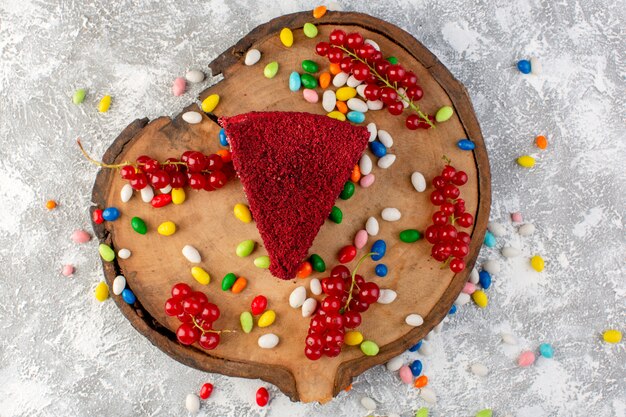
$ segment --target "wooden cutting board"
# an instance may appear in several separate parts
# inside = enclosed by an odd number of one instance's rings
[[[222,189],[212,193],[188,190],[186,203],[155,209],[135,195],[127,204],[120,201],[120,189],[126,182],[113,170],[103,169],[98,174],[93,190],[94,209],[115,206],[122,212],[120,220],[93,226],[99,239],[116,249],[129,248],[133,254],[129,259],[103,263],[106,280],[110,285],[117,274],[123,274],[138,300],[132,307],[113,295],[114,300],[133,326],[156,346],[175,359],[198,369],[239,377],[260,378],[276,385],[293,400],[326,402],[351,383],[351,379],[373,366],[386,362],[420,340],[445,317],[466,280],[483,240],[490,208],[490,170],[482,135],[466,90],[426,48],[405,31],[373,17],[358,13],[329,12],[322,19],[314,19],[309,11],[279,17],[253,30],[209,65],[214,75],[222,74],[224,79],[200,94],[200,100],[215,92],[222,98],[214,113],[195,126],[187,123],[180,117],[136,120],[123,131],[102,157],[106,163],[119,163],[146,154],[162,161],[190,149],[210,153],[219,149],[217,116],[267,110],[300,111],[324,114],[321,104],[306,103],[301,94],[287,89],[289,73],[299,70],[302,59],[312,59],[327,69],[327,60],[314,54],[315,43],[327,39],[331,30],[338,27],[348,32],[357,31],[378,43],[385,56],[395,55],[400,63],[417,74],[426,96],[418,104],[431,115],[442,105],[454,106],[455,116],[435,129],[411,131],[404,126],[405,116],[393,117],[385,110],[367,113],[366,122],[374,121],[380,129],[389,130],[395,141],[392,151],[399,157],[388,171],[375,167],[376,183],[366,190],[358,186],[354,198],[336,203],[345,212],[342,224],[325,222],[310,252],[322,255],[330,270],[341,247],[351,243],[356,230],[362,229],[368,216],[378,217],[382,228],[378,238],[387,240],[388,250],[383,262],[389,266],[389,275],[383,279],[374,275],[375,262],[367,261],[360,270],[367,279],[398,292],[397,300],[389,305],[374,304],[364,315],[360,332],[380,346],[380,354],[368,358],[356,347],[344,346],[341,356],[310,361],[302,354],[309,321],[287,304],[289,295],[299,284],[307,287],[311,278],[282,281],[253,266],[251,258],[266,254],[254,223],[243,224],[232,215],[234,204],[247,201],[238,179],[232,180]],[[476,216],[466,270],[456,275],[429,257],[431,246],[424,240],[411,244],[399,242],[398,231],[409,228],[425,230],[435,209],[429,202],[430,182],[443,168],[442,155],[451,158],[454,166],[467,172],[470,181],[460,189],[468,211]],[[238,329],[236,333],[223,334],[221,343],[214,351],[178,344],[174,333],[179,321],[165,315],[163,307],[173,283],[185,282],[202,291],[220,307],[222,315],[215,325],[222,329]],[[245,334],[239,328],[239,313],[249,309],[251,299],[262,293],[278,317],[272,326]],[[202,286],[191,277],[190,265],[180,253],[186,243],[197,247],[203,256],[202,266],[213,276],[210,285]],[[230,271],[248,278],[249,286],[240,295],[221,291],[220,279]],[[236,245],[247,238],[260,243],[252,257],[241,259],[234,254]],[[258,336],[271,332],[280,336],[280,344],[270,351],[258,348]],[[429,183],[425,193],[417,193],[410,184],[410,173],[420,170]],[[401,221],[390,223],[379,219],[383,207],[397,207],[403,213]],[[155,231],[158,225],[169,219],[177,224],[178,232],[166,238]],[[247,50],[253,47],[263,52],[258,64],[246,67],[242,61]],[[280,43],[278,34],[284,26],[292,29],[296,40],[290,49]],[[129,225],[133,216],[144,218],[150,231],[145,235],[136,234]],[[263,77],[263,67],[272,60],[280,63],[278,75],[272,80]],[[312,20],[321,32],[315,40],[304,37],[301,27]],[[409,313],[419,313],[425,320],[421,327],[411,328],[403,321]],[[471,138],[477,146],[473,151],[462,151],[455,145],[460,138]],[[185,109],[201,111],[197,102]],[[326,275],[317,273],[311,276],[321,278]]]

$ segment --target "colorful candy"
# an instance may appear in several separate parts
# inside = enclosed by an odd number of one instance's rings
[[[372,245],[370,252],[372,252],[371,259],[374,261],[378,261],[384,257],[386,253],[386,242],[383,240],[376,240]]]
[[[246,311],[246,312],[241,313],[240,318],[240,324],[243,331],[247,334],[251,332],[253,327],[253,318],[251,314],[251,313]]]
[[[174,96],[182,96],[184,93],[186,89],[186,82],[185,78],[181,77],[177,77],[174,81],[172,85],[172,92]]]
[[[126,248],[123,248],[118,251],[118,257],[121,259],[128,259],[131,255],[132,254],[130,250]]]
[[[399,370],[399,375],[403,383],[408,384],[412,383],[413,381],[413,376],[409,366],[405,365],[403,365]]]
[[[479,272],[479,282],[483,289],[488,289],[491,285],[492,280],[491,275],[486,271],[484,270]]]
[[[540,135],[535,138],[535,143],[538,148],[544,150],[542,149],[546,149],[548,145],[548,142],[546,137],[542,135]]]
[[[415,379],[414,383],[414,387],[417,388],[421,388],[425,387],[428,383],[428,378],[426,375],[422,375]]]
[[[318,93],[314,90],[313,89],[305,88],[303,91],[303,96],[305,100],[306,101],[310,103],[316,103],[319,101],[319,97]]]
[[[317,272],[325,272],[326,268],[326,266],[324,260],[317,254],[312,254],[309,259],[310,262],[313,269]]]
[[[622,339],[622,333],[618,330],[614,329],[610,329],[603,332],[603,340],[608,343],[615,344],[619,343]]]
[[[87,242],[91,240],[91,236],[86,231],[79,229],[73,232],[70,238],[75,243],[82,244]]]
[[[279,65],[277,61],[273,61],[269,63],[268,63],[264,69],[264,76],[269,79],[271,79],[275,77],[279,69]]]
[[[401,216],[401,212],[396,208],[384,208],[381,212],[381,216],[383,220],[387,221],[392,222],[400,220]]]
[[[262,269],[268,269],[270,265],[270,260],[269,256],[260,256],[256,258],[255,258],[253,262],[256,267]]]
[[[553,358],[554,354],[554,350],[551,344],[548,343],[544,343],[539,346],[539,351],[541,355],[545,358],[549,359]]]
[[[345,334],[344,339],[344,343],[349,346],[356,346],[361,344],[364,338],[361,332],[353,330],[346,333]]]
[[[229,146],[229,142],[226,134],[224,129],[222,127],[219,132],[219,141],[221,146]]]
[[[75,105],[81,104],[84,100],[86,95],[86,90],[82,88],[80,88],[75,91],[72,97],[72,100]]]
[[[308,22],[304,24],[303,28],[303,32],[307,38],[315,38],[318,34],[318,30],[316,26],[313,24]]]
[[[262,387],[257,390],[256,395],[256,402],[258,406],[263,407],[267,405],[269,401],[269,394],[266,388]]]
[[[246,66],[251,66],[255,64],[260,60],[261,56],[261,54],[259,50],[255,49],[252,49],[248,50],[245,57],[244,62]]]
[[[94,293],[95,297],[98,301],[103,302],[107,299],[109,298],[109,288],[105,281],[101,281],[96,287]]]
[[[300,264],[300,265],[297,271],[296,276],[298,278],[307,278],[312,272],[312,267],[310,262],[306,261],[305,261]]]
[[[335,206],[333,206],[333,207],[330,214],[328,218],[333,222],[339,224],[342,222],[343,218],[343,213],[339,207]]]
[[[158,226],[157,231],[160,235],[166,236],[170,236],[174,234],[176,231],[176,224],[170,221],[165,221]]]
[[[491,409],[483,409],[476,413],[475,417],[492,417],[493,413]]]
[[[114,294],[116,295],[120,295],[126,287],[126,280],[124,276],[120,275],[117,275],[113,282],[112,289]]]
[[[193,111],[189,111],[182,114],[182,119],[189,124],[198,124],[202,122],[202,116],[200,113]]]
[[[387,154],[379,159],[377,163],[378,168],[387,169],[394,163],[396,159],[396,155],[394,154]]]
[[[332,111],[326,115],[329,117],[340,121],[345,121],[346,119],[345,115],[342,113],[338,111]]]
[[[534,255],[530,260],[530,264],[533,269],[538,272],[542,272],[544,270],[545,264],[544,260],[541,256],[537,255]]]
[[[462,139],[457,142],[458,149],[465,150],[467,151],[475,149],[475,143],[472,141],[468,139]]]
[[[444,122],[448,120],[452,117],[453,113],[453,108],[450,106],[443,106],[436,111],[435,118],[436,122],[440,123]]]
[[[247,279],[244,277],[238,277],[236,281],[234,283],[231,289],[231,292],[235,294],[241,293],[247,286]]]
[[[300,63],[302,68],[305,72],[313,74],[319,71],[319,65],[315,62],[311,60],[304,60]]]
[[[255,247],[255,242],[252,240],[245,240],[238,244],[236,248],[236,253],[238,257],[246,257],[248,256],[254,251]]]
[[[279,337],[272,333],[268,333],[270,334],[266,334],[259,337],[258,342],[259,347],[263,348],[264,349],[271,349],[277,346],[279,342]]]
[[[350,122],[358,124],[363,123],[365,120],[365,114],[359,111],[351,111],[346,114],[346,117]]]
[[[118,209],[114,207],[108,207],[103,210],[102,215],[103,219],[107,221],[113,221],[117,220],[120,216],[120,213]]]
[[[223,278],[221,283],[221,287],[223,291],[227,291],[231,289],[237,279],[236,275],[233,273],[227,273]]]
[[[522,73],[525,74],[529,74],[531,71],[531,62],[527,60],[523,59],[524,60],[519,60],[516,65],[518,70]]]
[[[100,101],[98,105],[98,111],[102,113],[107,112],[108,112],[109,108],[110,108],[111,102],[112,99],[110,95],[105,95]]]
[[[199,395],[201,399],[205,400],[209,398],[210,397],[212,393],[214,388],[213,384],[209,383],[204,383],[201,388]]]
[[[531,351],[523,351],[519,356],[517,362],[519,367],[527,367],[531,365],[535,362],[535,354]]]
[[[351,245],[347,245],[340,249],[339,253],[338,254],[338,261],[343,264],[345,264],[351,262],[356,256],[357,250],[355,246]]]
[[[122,296],[123,301],[130,305],[133,305],[136,301],[136,297],[134,293],[128,288],[127,288],[122,291],[121,297]]]
[[[250,223],[252,220],[252,216],[248,206],[242,203],[236,203],[233,209],[234,215],[237,219],[244,223]]]
[[[518,228],[518,234],[525,237],[530,236],[536,231],[534,224],[530,223],[526,223]]]
[[[375,156],[379,158],[384,157],[387,153],[387,149],[383,144],[376,140],[369,143],[370,149]]]
[[[525,168],[532,168],[535,164],[535,160],[532,156],[526,155],[522,156],[520,156],[517,160],[518,165]]]
[[[271,310],[267,310],[262,314],[258,320],[257,325],[262,328],[267,327],[273,324],[276,318],[276,314],[275,311]],[[305,287],[300,287],[303,288]]]
[[[385,277],[388,273],[388,269],[386,265],[384,264],[377,264],[375,267],[375,274],[380,277]]]
[[[417,327],[421,326],[424,322],[424,320],[421,315],[414,313],[407,315],[405,319],[406,324],[413,327]]]
[[[183,188],[173,188],[171,192],[171,196],[172,200],[173,203],[178,205],[182,204],[185,200],[186,196],[185,192]]]
[[[471,297],[477,305],[481,308],[486,308],[488,304],[488,298],[484,291],[480,290],[476,290],[471,296]]]
[[[290,74],[288,84],[289,82],[289,87],[290,91],[294,92],[299,90],[300,89],[302,84],[301,81],[300,75],[299,73],[294,71]]]
[[[194,83],[198,83],[203,81],[205,77],[205,75],[202,71],[193,69],[195,70],[188,70],[185,75],[185,79],[189,82]]]
[[[131,220],[131,226],[134,231],[140,234],[146,235],[147,231],[147,226],[145,222],[141,218],[137,217],[133,217]]]
[[[377,303],[382,304],[389,304],[393,302],[397,298],[397,294],[394,290],[388,289],[381,289],[379,295],[379,299],[378,297]]]
[[[293,45],[294,39],[293,32],[288,28],[283,28],[280,33],[279,36],[280,40],[283,45],[287,47],[291,47]]]
[[[188,412],[194,415],[198,413],[200,408],[200,401],[197,395],[193,394],[188,394],[186,397],[185,402],[185,406]]]
[[[211,94],[204,99],[201,104],[202,111],[206,113],[211,113],[216,108],[220,101],[220,96],[217,94]]]
[[[408,243],[412,243],[418,241],[421,237],[421,235],[419,231],[415,229],[407,229],[400,232],[399,237],[402,242]]]
[[[289,305],[293,308],[300,308],[303,304],[306,299],[306,288],[303,286],[297,286],[291,293],[289,297]]]
[[[378,234],[379,230],[379,224],[376,218],[370,216],[366,222],[365,229],[370,236],[375,236]]]
[[[322,17],[326,14],[327,10],[327,7],[322,5],[314,8],[313,13],[313,17],[317,19]]]
[[[317,307],[317,300],[313,298],[307,298],[303,304],[302,307],[302,317],[307,318],[311,316],[315,311]]]
[[[115,253],[111,247],[106,244],[102,243],[99,246],[99,253],[103,260],[107,261],[108,262],[112,262],[115,258]]]
[[[194,247],[190,245],[185,245],[182,250],[183,255],[189,262],[194,263],[200,263],[201,261],[201,256],[197,249]]]
[[[363,353],[367,356],[376,356],[379,352],[379,348],[378,346],[375,342],[368,340],[361,342],[360,348]]]
[[[61,273],[63,276],[68,277],[73,276],[73,274],[75,270],[74,266],[70,264],[67,264],[62,266]]]
[[[413,186],[417,192],[423,192],[426,188],[426,182],[425,178],[422,173],[416,171],[411,174],[411,182]]]

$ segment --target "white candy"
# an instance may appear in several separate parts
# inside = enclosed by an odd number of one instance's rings
[[[388,289],[381,289],[379,292],[379,297],[377,301],[377,303],[382,304],[389,304],[393,302],[397,298],[397,294],[394,290]]]
[[[394,372],[398,371],[404,364],[403,358],[400,356],[398,356],[394,358],[387,362],[386,367],[388,371]]]
[[[364,94],[365,89],[367,86],[367,84],[360,84],[360,85],[356,87],[357,93],[359,96],[365,99],[365,92]]]
[[[251,66],[255,64],[260,60],[261,56],[261,54],[259,50],[255,49],[251,49],[247,51],[244,62],[246,66]]]
[[[376,139],[377,135],[377,128],[375,123],[373,122],[372,122],[367,125],[367,129],[370,134],[369,141],[370,142],[374,141]]]
[[[394,163],[396,159],[396,155],[394,154],[386,154],[386,155],[378,159],[378,160],[377,164],[379,168],[386,169],[390,167]]]
[[[433,349],[431,345],[428,343],[424,342],[419,349],[419,353],[425,356],[428,356],[432,354],[433,353]]]
[[[380,46],[374,41],[370,39],[367,39],[363,42],[366,43],[367,43],[371,45],[378,51],[380,51]]]
[[[197,414],[199,412],[200,406],[200,400],[198,396],[194,394],[187,394],[185,402],[185,406],[188,412],[193,414]]]
[[[384,104],[381,100],[377,100],[373,101],[369,100],[367,101],[368,109],[370,110],[377,111],[375,110],[380,110],[383,108]]]
[[[360,401],[362,406],[367,410],[370,412],[374,411],[376,408],[376,403],[371,398],[367,397],[363,397]]]
[[[507,246],[502,248],[501,253],[504,257],[509,258],[517,257],[521,255],[521,250],[517,248],[509,246]]]
[[[120,295],[125,288],[126,286],[126,280],[124,276],[120,275],[119,275],[114,279],[112,289],[114,294],[116,295]]]
[[[349,76],[350,75],[344,72],[339,72],[341,73],[336,74],[332,82],[334,86],[338,88],[344,86],[346,83]]]
[[[268,334],[263,335],[258,338],[258,346],[264,349],[271,349],[277,346],[279,342],[279,337],[276,335],[272,333],[268,333]]]
[[[496,237],[501,237],[505,235],[506,231],[505,227],[501,224],[497,222],[489,222],[487,226],[488,230]]]
[[[363,175],[367,175],[371,173],[372,169],[372,161],[370,157],[366,154],[363,154],[359,162],[359,166],[361,174]]]
[[[171,185],[170,186],[169,184],[165,187],[158,190],[163,194],[167,194],[170,193],[172,189]]]
[[[393,146],[393,139],[391,135],[386,131],[382,129],[378,131],[378,138],[381,143],[387,148],[389,148]]]
[[[489,260],[482,264],[483,269],[491,274],[496,274],[500,272],[501,268],[499,262],[495,260]]]
[[[503,343],[510,345],[517,345],[517,339],[513,334],[507,333],[502,333],[502,335],[501,335]]]
[[[311,292],[315,295],[321,295],[322,291],[322,288],[320,280],[316,278],[312,278],[310,282],[310,288]]]
[[[190,245],[185,245],[182,250],[182,253],[187,260],[192,263],[200,263],[201,261],[201,256],[197,249],[194,247]]]
[[[201,122],[202,120],[202,116],[200,113],[193,111],[189,111],[184,113],[183,112],[182,118],[184,121],[190,124],[197,124]]]
[[[133,194],[133,189],[131,185],[127,183],[122,188],[120,192],[120,197],[122,202],[126,203],[127,202],[132,198]]]
[[[131,256],[131,252],[129,249],[123,248],[118,251],[118,257],[122,259],[127,259]]]
[[[302,316],[305,318],[310,317],[313,313],[317,307],[317,303],[316,299],[312,298],[307,298],[304,302],[302,306]]]
[[[526,236],[524,237],[534,234],[535,230],[535,226],[531,223],[528,223],[523,225],[518,228],[518,233],[522,236]]]
[[[322,101],[322,106],[325,111],[330,112],[334,110],[336,105],[336,95],[334,91],[330,90],[326,90],[323,94]]]
[[[362,100],[358,98],[352,98],[347,101],[347,105],[349,109],[356,111],[357,111],[364,113],[368,111],[368,109],[367,104]]]
[[[478,284],[479,282],[479,274],[475,267],[473,268],[470,274],[469,281],[474,284]]]
[[[381,213],[381,216],[383,220],[391,222],[396,221],[398,221],[401,217],[401,212],[396,208],[384,208]]]
[[[424,387],[420,389],[420,397],[426,402],[430,404],[435,404],[437,401],[437,397],[434,391],[428,387]]]
[[[537,75],[541,73],[542,71],[542,66],[540,62],[539,62],[537,58],[531,57],[533,58],[530,58],[531,69],[531,73]]]
[[[403,97],[405,97],[404,99],[400,98],[403,104],[403,108],[405,109],[408,108],[409,104],[409,100],[406,98],[406,90],[403,88],[399,88],[398,91],[398,96]]]
[[[411,182],[413,186],[417,192],[421,192],[425,191],[426,187],[426,181],[424,175],[419,172],[416,171],[412,173],[411,178]]]
[[[190,82],[191,83],[198,83],[203,81],[205,77],[204,73],[198,70],[190,70],[186,72],[185,76],[186,80]]]
[[[454,300],[454,305],[458,306],[462,306],[468,303],[471,299],[470,295],[466,293],[461,292],[457,297],[455,301]]]
[[[405,319],[406,324],[410,326],[415,327],[421,326],[424,322],[424,321],[421,315],[413,313],[414,314],[409,314]]]
[[[299,286],[292,291],[289,297],[289,305],[293,308],[300,308],[303,304],[306,299],[306,288],[303,286]]]
[[[350,75],[347,80],[346,84],[350,87],[355,88],[361,84],[363,82],[358,80],[352,75]]]
[[[149,185],[145,186],[140,192],[142,200],[146,203],[150,203],[154,196],[154,192],[153,188]]]
[[[471,365],[471,372],[478,376],[483,377],[484,377],[489,373],[489,369],[484,365],[480,363],[476,363]]]
[[[375,236],[378,234],[379,230],[379,224],[376,218],[372,217],[369,217],[366,222],[365,228],[369,236]]]

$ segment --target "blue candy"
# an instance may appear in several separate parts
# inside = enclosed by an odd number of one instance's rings
[[[301,87],[301,81],[300,74],[297,72],[293,72],[290,74],[289,81],[289,89],[293,92],[298,91]]]
[[[365,117],[364,113],[357,111],[349,111],[346,116],[348,120],[354,123],[358,124],[364,122],[365,118]]]
[[[228,146],[229,144],[228,139],[225,132],[223,128],[222,128],[219,133],[219,137],[220,145],[223,146]]]
[[[418,343],[409,348],[410,353],[411,352],[415,352],[419,350],[423,342],[421,339]]]
[[[524,74],[529,74],[531,71],[531,64],[529,60],[521,60],[517,62],[517,66],[518,70]]]
[[[468,139],[462,139],[457,142],[457,146],[462,150],[473,150],[475,147],[475,143]]]
[[[491,285],[492,280],[491,276],[488,272],[483,270],[479,274],[479,282],[483,289],[488,289]]]
[[[373,244],[371,248],[371,252],[374,253],[371,257],[372,260],[377,261],[378,261],[384,257],[386,252],[386,244],[384,240],[378,240],[373,243]]]
[[[120,216],[120,213],[118,209],[114,207],[109,207],[104,209],[102,213],[102,217],[107,221],[113,221],[117,220]]]
[[[132,291],[129,289],[127,288],[123,290],[121,295],[123,299],[126,303],[131,305],[135,303],[136,299],[136,297]]]
[[[485,235],[484,242],[484,244],[488,247],[493,248],[496,244],[496,239],[494,235],[491,232],[487,231]]]
[[[379,158],[383,157],[387,154],[387,150],[385,146],[380,142],[377,140],[370,142],[370,149],[375,156]]]
[[[539,350],[541,355],[542,356],[549,359],[553,358],[554,352],[553,347],[548,343],[544,343],[539,346]]]
[[[453,304],[448,314],[451,315],[455,314],[457,311],[457,306]]]
[[[384,264],[378,264],[377,266],[376,264],[375,271],[376,275],[380,277],[384,277],[387,275],[388,271],[388,269],[386,265]]]
[[[421,361],[419,360],[414,360],[409,366],[410,369],[414,377],[415,376],[416,377],[420,375],[423,369],[423,365]]]

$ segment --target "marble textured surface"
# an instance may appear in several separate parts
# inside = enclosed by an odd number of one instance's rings
[[[480,259],[500,259],[502,268],[489,292],[491,302],[485,311],[466,304],[429,343],[435,350],[430,356],[407,352],[406,359],[421,358],[439,402],[431,407],[432,416],[470,416],[489,406],[497,416],[512,415],[518,417],[567,416],[623,417],[626,413],[626,344],[608,346],[601,341],[601,331],[610,327],[626,330],[625,199],[624,168],[626,161],[624,33],[626,10],[620,3],[599,0],[555,2],[542,0],[498,1],[452,0],[448,1],[390,0],[382,2],[345,2],[343,8],[370,13],[408,30],[429,47],[470,90],[490,154],[493,174],[493,219],[503,222],[508,232],[495,249],[483,249]],[[367,416],[359,401],[365,395],[377,401],[377,416],[393,412],[406,417],[425,404],[414,388],[404,385],[381,365],[357,378],[352,389],[325,406],[293,404],[273,387],[271,407],[261,409],[254,405],[254,392],[261,382],[205,374],[170,360],[131,327],[111,301],[101,304],[93,298],[93,289],[102,276],[95,241],[79,247],[68,239],[74,228],[89,228],[88,210],[95,171],[78,153],[74,140],[80,136],[99,156],[123,127],[136,118],[175,114],[213,80],[194,86],[181,98],[170,94],[171,81],[189,68],[206,68],[207,63],[258,24],[278,15],[311,8],[317,4],[303,1],[138,1],[3,0],[0,5],[0,252],[2,260],[0,292],[0,416],[185,416],[184,397],[209,379],[217,388],[200,413],[205,416]],[[554,344],[555,357],[521,370],[514,361],[522,348],[535,350],[543,341]],[[509,219],[510,211],[519,211],[538,227],[534,237],[521,239]],[[518,58],[536,56],[545,67],[541,76],[522,76],[512,67]],[[497,249],[506,243],[520,246],[523,256],[505,262]],[[548,264],[542,275],[528,269],[528,256],[540,252]],[[515,166],[515,158],[523,153],[537,156],[537,166],[529,171]],[[96,112],[97,99],[107,92],[114,96],[110,113]],[[80,107],[70,103],[73,90],[85,86],[89,95]],[[531,144],[535,134],[547,134],[551,147],[541,152]],[[468,368],[478,361],[491,369],[487,377],[475,377]],[[519,346],[505,346],[500,341],[502,331],[515,333]],[[77,271],[71,279],[60,276],[60,267],[73,262]],[[59,200],[59,209],[49,213],[43,206],[50,197]]]

